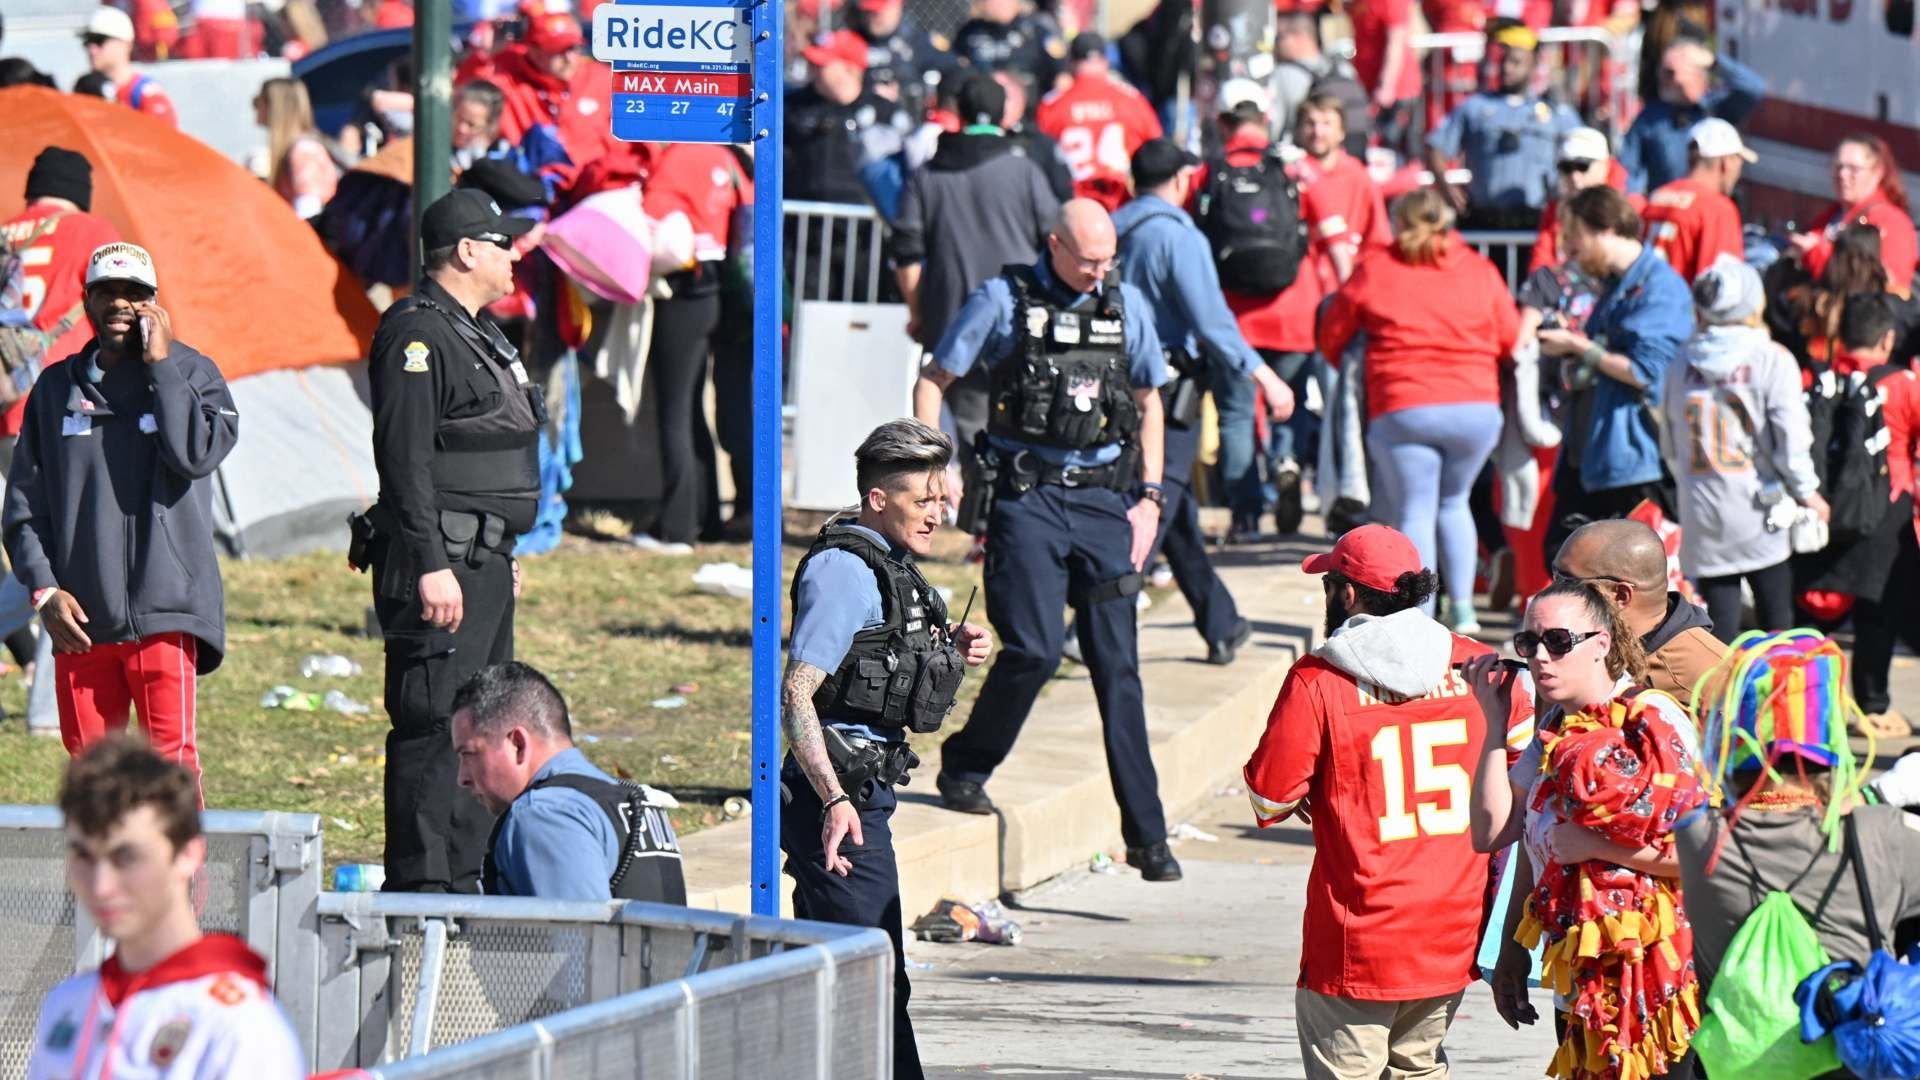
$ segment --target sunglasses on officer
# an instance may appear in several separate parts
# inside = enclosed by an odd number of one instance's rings
[[[1516,653],[1524,659],[1533,660],[1543,645],[1552,658],[1557,660],[1585,641],[1600,635],[1603,631],[1576,632],[1563,628],[1552,628],[1540,632],[1522,631],[1513,635],[1512,644]]]
[[[473,235],[470,239],[493,244],[502,250],[511,250],[514,245],[514,239],[499,233],[486,232]]]

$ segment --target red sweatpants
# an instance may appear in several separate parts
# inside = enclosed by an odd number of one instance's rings
[[[176,632],[153,635],[135,642],[94,645],[82,654],[55,653],[56,694],[63,741],[70,754],[76,754],[113,731],[126,729],[135,707],[152,748],[160,755],[187,767],[200,778],[195,732],[197,639],[189,634]]]

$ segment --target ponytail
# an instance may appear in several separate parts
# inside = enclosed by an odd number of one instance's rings
[[[1391,214],[1396,248],[1402,260],[1415,265],[1437,265],[1449,247],[1455,222],[1454,211],[1434,188],[1420,188],[1406,194],[1394,203]]]

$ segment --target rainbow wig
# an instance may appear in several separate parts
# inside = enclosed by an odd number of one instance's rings
[[[1836,846],[1842,813],[1865,783],[1865,767],[1856,763],[1847,739],[1861,712],[1847,690],[1847,658],[1835,640],[1810,630],[1796,629],[1775,635],[1750,630],[1734,640],[1723,660],[1704,675],[1694,687],[1694,699],[1701,728],[1704,779],[1715,804],[1722,804],[1727,781],[1734,773],[1761,770],[1777,782],[1781,763],[1790,762],[1804,777],[1808,766],[1829,771],[1830,795],[1821,826]],[[1729,815],[1735,815],[1762,785],[1755,784]]]

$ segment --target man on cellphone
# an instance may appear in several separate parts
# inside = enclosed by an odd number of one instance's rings
[[[63,741],[72,755],[127,724],[135,708],[155,752],[199,775],[195,732],[196,676],[217,669],[224,654],[224,601],[212,527],[212,474],[237,441],[239,416],[215,363],[174,338],[169,313],[157,303],[157,274],[149,252],[131,243],[110,243],[95,249],[88,263],[83,305],[95,336],[77,355],[44,371],[31,393],[11,465],[0,528],[14,572],[28,588],[55,650],[56,693]]]

